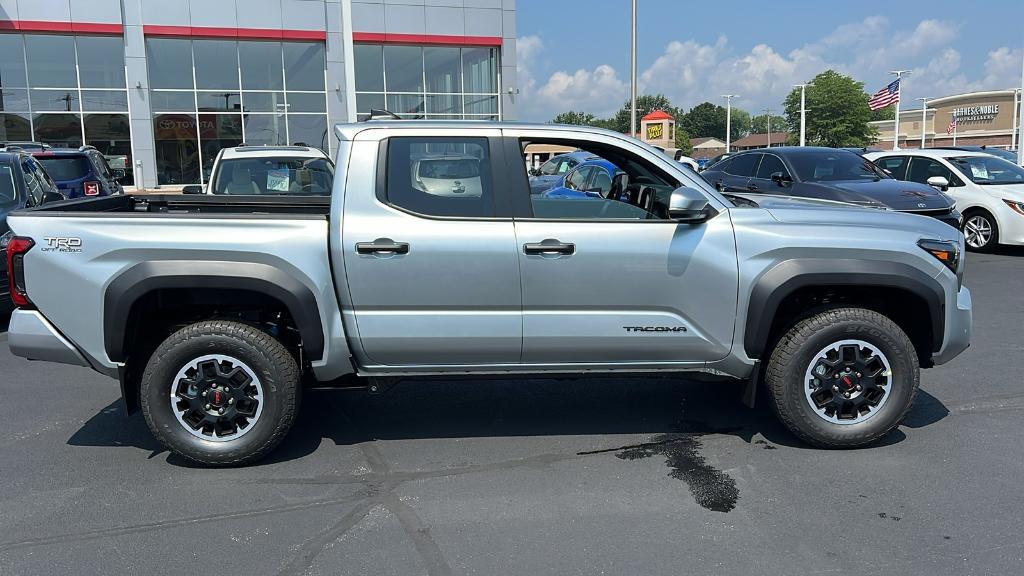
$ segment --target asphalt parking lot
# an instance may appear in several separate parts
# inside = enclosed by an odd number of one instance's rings
[[[225,574],[854,574],[1018,574],[1024,564],[1021,481],[1024,476],[1024,396],[1019,368],[1024,347],[1024,250],[992,255],[969,255],[966,281],[975,299],[975,345],[951,364],[923,372],[921,393],[905,424],[879,446],[853,451],[819,451],[799,445],[765,409],[749,410],[738,404],[738,387],[679,380],[476,381],[407,383],[380,397],[351,392],[307,394],[297,428],[269,460],[248,469],[197,469],[163,451],[152,439],[140,415],[123,416],[116,382],[80,368],[28,362],[11,356],[0,338],[0,574],[176,574],[209,569]]]

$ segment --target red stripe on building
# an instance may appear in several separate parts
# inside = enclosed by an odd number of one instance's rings
[[[14,20],[0,20],[0,31],[39,32],[109,35],[123,35],[123,28],[122,24],[54,21]]]
[[[428,34],[404,34],[369,32],[353,32],[353,41],[360,43],[399,44],[414,45],[447,45],[470,46],[502,46],[502,38],[493,36],[432,35]]]
[[[145,36],[158,36],[212,38],[263,39],[292,40],[326,41],[326,32],[313,30],[250,28],[178,26],[154,25],[143,25],[143,31]]]

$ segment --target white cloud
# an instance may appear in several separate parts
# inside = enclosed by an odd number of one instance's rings
[[[961,32],[959,24],[939,19],[923,19],[912,28],[894,26],[886,17],[874,16],[839,26],[828,34],[785,53],[763,42],[744,52],[736,51],[724,35],[709,45],[690,40],[672,41],[638,77],[640,93],[664,93],[678,106],[685,109],[707,100],[719,103],[721,93],[739,93],[741,98],[736,104],[757,114],[767,106],[781,112],[781,102],[794,85],[830,68],[865,82],[865,90],[873,92],[891,80],[888,71],[895,68],[912,68],[913,72],[904,84],[904,107],[910,107],[917,96],[935,97],[975,90],[1009,88],[1019,82],[1022,51],[999,46],[989,52],[985,61],[965,63],[961,54],[951,46]],[[620,78],[616,70],[605,63],[592,69],[560,70],[550,73],[545,81],[535,78],[544,44],[535,36],[520,37],[517,52],[519,60],[520,114],[524,119],[545,120],[564,110],[573,109],[608,116],[628,97],[628,78]]]

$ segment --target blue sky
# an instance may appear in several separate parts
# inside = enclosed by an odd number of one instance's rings
[[[916,96],[938,97],[974,90],[1020,87],[1024,41],[1024,0],[890,0],[886,2],[819,0],[726,0],[695,2],[680,0],[638,0],[638,74],[641,93],[663,93],[684,110],[705,100],[721,102],[720,94],[735,93],[742,97],[733,104],[759,114],[768,106],[780,112],[781,102],[793,85],[831,67],[864,82],[866,91],[873,92],[892,80],[885,71],[898,68],[914,70],[904,84],[903,109],[917,107]],[[629,0],[517,0],[517,57],[520,119],[548,121],[558,112],[573,109],[609,116],[629,97]]]

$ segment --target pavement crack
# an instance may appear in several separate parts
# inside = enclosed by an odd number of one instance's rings
[[[388,493],[382,499],[385,505],[397,518],[426,566],[429,576],[449,576],[453,574],[452,570],[438,545],[431,535],[429,528],[416,513],[414,509],[393,493]]]
[[[324,531],[304,542],[296,556],[278,572],[279,576],[301,575],[308,570],[316,559],[326,548],[329,544],[338,540],[362,521],[378,503],[376,499],[372,499],[357,506],[346,514],[337,522]]]

